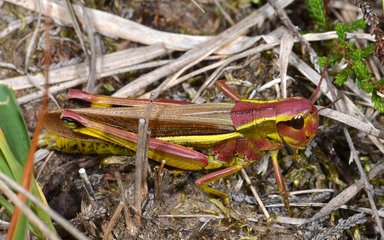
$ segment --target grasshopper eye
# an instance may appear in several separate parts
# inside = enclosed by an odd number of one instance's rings
[[[303,116],[299,115],[296,115],[290,122],[290,124],[294,129],[299,130],[303,128],[304,126],[304,120]]]
[[[82,127],[82,124],[75,120],[74,119],[65,117],[65,118],[62,119],[65,127],[72,129],[76,129],[77,128]]]

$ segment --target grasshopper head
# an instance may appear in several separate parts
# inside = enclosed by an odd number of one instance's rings
[[[284,100],[277,106],[276,111],[278,116],[281,116],[276,120],[278,132],[283,141],[291,147],[296,148],[305,148],[310,141],[315,137],[318,127],[318,116],[316,107],[309,101],[303,98],[297,97],[293,98],[289,98]]]

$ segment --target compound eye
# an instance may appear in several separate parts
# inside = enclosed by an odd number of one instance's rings
[[[62,118],[64,126],[71,129],[74,129],[83,127],[83,125],[79,122],[73,119],[68,117],[63,117],[65,118]]]
[[[291,120],[290,124],[294,129],[299,130],[303,128],[304,126],[304,120],[303,116],[299,115],[297,115]]]

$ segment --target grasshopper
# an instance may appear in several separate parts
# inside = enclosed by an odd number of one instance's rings
[[[318,111],[312,102],[302,97],[294,97],[278,100],[248,100],[232,95],[236,102],[231,103],[215,103],[193,104],[175,101],[155,101],[149,114],[149,128],[151,132],[149,143],[148,158],[160,162],[165,159],[166,165],[183,170],[192,171],[207,169],[219,169],[197,179],[195,183],[202,191],[222,198],[229,207],[229,198],[227,193],[220,191],[209,186],[212,182],[233,174],[261,159],[267,152],[271,152],[272,163],[279,191],[288,206],[287,191],[278,161],[277,156],[279,150],[285,147],[289,147],[296,152],[300,149],[304,149],[315,136],[318,128]],[[137,133],[138,119],[146,117],[148,100],[135,99],[113,98],[100,95],[92,95],[79,90],[69,90],[68,99],[76,99],[89,102],[101,108],[89,108],[61,110],[49,112],[45,124],[45,128],[48,132],[46,139],[48,145],[65,152],[133,154],[137,149]],[[106,107],[111,105],[120,107]],[[227,87],[227,93],[231,91]]]

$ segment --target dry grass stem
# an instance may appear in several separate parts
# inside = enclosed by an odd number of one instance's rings
[[[232,18],[226,11],[222,6],[219,0],[214,0],[214,2],[217,7],[223,15],[224,17],[230,24],[232,26],[236,24],[234,20]]]
[[[89,74],[86,85],[85,90],[91,93],[95,93],[96,88],[95,87],[97,78],[96,77],[96,66],[97,62],[96,58],[98,55],[96,49],[96,38],[95,34],[88,12],[87,8],[85,8],[84,3],[80,2],[80,5],[82,13],[81,16],[83,16],[84,22],[84,26],[86,30],[88,41],[89,42],[90,56],[87,55],[89,55],[85,48],[82,49],[87,57],[89,65]],[[81,38],[81,35],[77,37]]]
[[[121,17],[98,10],[87,8],[91,22],[95,31],[105,36],[113,38],[120,38],[129,40],[146,45],[151,45],[161,43],[165,48],[174,50],[185,51],[209,40],[212,37],[202,36],[192,36],[181,34],[171,33],[158,31]],[[71,25],[72,21],[65,7],[53,1],[47,0],[42,0],[42,12],[47,16],[60,22],[65,25]],[[238,48],[242,46],[247,41],[247,37],[241,37],[232,44],[221,49],[217,49],[217,54],[229,54],[238,52]],[[265,21],[265,19],[272,16],[273,10],[267,5],[266,5],[260,9],[258,24],[260,24]],[[37,11],[34,1],[22,1],[8,0],[7,2],[26,8],[30,10]],[[79,18],[80,23],[84,22],[79,5],[73,5],[74,10]],[[288,5],[293,1],[284,1],[280,0],[278,4],[281,8]]]
[[[283,98],[287,98],[287,78],[286,80],[287,74],[289,60],[289,57],[292,51],[293,45],[294,43],[293,38],[290,34],[286,33],[281,39],[280,49],[279,56],[279,65],[281,84],[281,97]]]
[[[146,63],[138,64],[131,66],[114,70],[112,70],[109,72],[105,72],[100,75],[110,76],[116,74],[127,72],[135,71],[159,66],[166,64],[170,60],[160,60],[158,61],[150,62]],[[49,88],[50,93],[55,93],[68,89],[73,88],[76,86],[83,84],[86,80],[85,78],[81,78],[81,79],[72,80],[65,82],[57,84]],[[43,96],[43,91],[36,91],[38,92],[31,93],[19,98],[18,99],[19,104],[24,104],[36,99],[41,98],[42,94]]]
[[[37,174],[35,174],[36,178],[36,180],[38,180],[40,176],[46,165],[54,153],[54,151],[49,151],[48,155],[46,157],[45,155],[45,159],[43,163],[43,164],[40,165]],[[37,151],[38,152],[40,149]]]
[[[8,27],[7,27],[3,30],[0,32],[0,39],[3,38],[4,38],[15,31],[19,30],[21,28],[25,26],[23,25],[27,25],[31,23],[35,20],[36,20],[36,17],[32,16],[27,16],[22,20],[16,20],[8,24]]]
[[[108,223],[106,228],[104,232],[103,240],[107,240],[110,239],[110,236],[112,232],[113,228],[117,221],[119,216],[125,205],[125,202],[121,201],[116,208],[109,222]]]
[[[256,200],[264,215],[268,220],[270,217],[270,215],[266,209],[263,202],[262,201],[253,185],[252,185],[251,181],[248,176],[244,169],[241,169],[241,174],[248,186],[251,190],[252,193]]]
[[[96,199],[95,197],[95,193],[92,186],[90,182],[87,174],[85,169],[84,168],[80,168],[78,172],[79,172],[80,178],[82,179],[83,187],[85,191],[90,203],[94,209],[98,209],[99,204],[98,204]]]
[[[166,53],[165,50],[157,45],[135,49],[130,49],[102,56],[97,58],[97,78],[102,78],[116,74],[128,72],[146,68],[151,68],[167,64],[167,60],[153,62],[143,63]],[[88,67],[87,62],[51,70],[51,84],[56,84],[69,81],[67,84],[60,84],[56,86],[50,87],[50,93],[55,93],[75,86],[86,82],[88,74]],[[29,82],[26,76],[16,77],[2,80],[2,82],[15,90],[20,90],[35,86]],[[190,78],[223,64],[223,62],[217,62],[201,69],[196,70],[178,79],[174,79],[168,83],[164,90],[168,89]],[[328,32],[330,33],[310,34],[303,35],[309,41],[318,41],[337,38],[336,32]],[[262,51],[269,50],[261,45],[246,53],[235,55],[229,60],[225,60],[225,64],[227,65],[236,60]],[[19,103],[23,104],[42,96],[42,90],[19,98]],[[31,77],[36,84],[42,85],[44,80],[41,75],[38,74]],[[369,38],[369,34],[360,34],[363,36],[355,36],[361,39],[365,39]],[[270,43],[271,47],[279,44],[278,40]],[[250,43],[258,40],[261,36],[256,36]],[[129,62],[124,56],[130,56]],[[146,93],[145,98],[150,96]],[[292,66],[295,64],[291,62]],[[352,34],[350,37],[354,37]]]
[[[206,12],[204,10],[197,1],[193,0],[191,0],[194,5],[196,5],[196,7],[197,7],[204,13]]]
[[[310,219],[305,222],[307,223],[312,222],[325,216],[338,209],[344,204],[353,198],[357,193],[363,189],[365,185],[363,181],[363,180],[360,179],[359,181],[350,186],[335,197],[329,202],[327,203],[325,207],[324,207]],[[384,173],[384,163],[380,163],[371,170],[368,174],[368,179],[371,180],[380,174]]]
[[[135,207],[138,211],[138,213],[141,217],[141,207],[143,199],[143,191],[142,187],[143,177],[143,171],[146,169],[143,169],[144,165],[143,164],[145,155],[146,147],[147,136],[145,128],[146,124],[146,123],[145,119],[140,119],[139,121],[137,141],[136,161],[135,164],[135,172],[134,205]]]
[[[204,84],[200,87],[195,96],[192,100],[192,102],[196,102],[199,97],[206,88],[210,85],[219,77],[219,73],[227,66],[233,62],[240,59],[251,56],[253,55],[272,48],[278,45],[277,41],[276,43],[264,44],[260,45],[238,54],[236,54],[220,62],[211,65],[210,68],[216,68],[214,72],[205,80]],[[181,81],[176,82],[180,84]]]
[[[248,16],[233,26],[204,43],[197,46],[197,48],[193,48],[182,55],[177,60],[146,74],[139,77],[116,92],[113,96],[120,97],[126,97],[135,95],[139,91],[145,89],[146,87],[162,78],[170,75],[182,69],[186,69],[185,66],[192,66],[192,63],[198,63],[222,47],[232,42],[247,31],[251,27],[258,24],[264,20],[264,15],[272,14],[273,10],[267,5],[265,5]],[[282,7],[290,1],[281,1],[279,7]]]
[[[301,44],[306,49],[310,56],[310,60],[313,65],[317,68],[318,68],[317,62],[318,56],[317,54],[306,39],[300,34],[296,26],[294,26],[287,14],[285,10],[282,8],[281,10],[279,7],[276,0],[270,0],[267,2],[269,2],[282,22],[287,28],[289,33],[290,34],[298,40]],[[319,68],[315,70],[319,71]]]
[[[100,78],[126,72],[126,68],[141,64],[149,65],[151,63],[144,63],[158,57],[162,56],[168,52],[158,49],[157,46],[147,46],[145,47],[133,48],[105,55],[97,58],[97,76]],[[50,73],[50,84],[61,83],[66,81],[79,80],[80,83],[84,83],[88,76],[88,69],[87,62],[73,65],[51,70]],[[9,86],[13,89],[18,90],[29,88],[33,86],[28,80],[26,76],[21,76],[2,80],[2,83]],[[44,78],[41,74],[37,74],[31,77],[36,84],[40,85],[44,85]],[[163,64],[165,62],[159,62]],[[146,67],[152,67],[151,65]],[[138,70],[136,68],[132,70]]]
[[[384,237],[384,231],[378,212],[373,196],[374,193],[372,185],[369,182],[366,175],[359,158],[358,153],[354,145],[351,137],[347,129],[344,126],[343,130],[350,149],[355,163],[356,164],[360,174],[360,178],[363,180],[364,186],[365,191],[368,197],[369,202],[372,210],[373,211],[373,215],[380,233],[382,240]]]
[[[115,175],[117,183],[120,193],[120,198],[121,198],[120,202],[124,202],[125,203],[123,208],[124,216],[126,227],[132,234],[136,233],[138,229],[135,225],[131,218],[133,218],[132,217],[129,210],[128,200],[126,194],[126,188],[123,183],[121,177],[120,173],[117,171],[116,170]]]
[[[333,189],[306,189],[308,190],[292,191],[288,194],[293,195],[299,195],[306,194],[319,193],[328,192],[332,192],[332,193],[336,191]]]
[[[90,56],[85,45],[85,41],[82,32],[80,25],[77,19],[76,13],[74,12],[73,5],[70,0],[65,0],[67,12],[69,14],[71,21],[71,23],[75,31],[78,38],[85,57],[86,62],[88,66],[89,73],[88,78],[86,89],[90,92],[93,93],[93,86],[91,89],[89,84],[93,85],[91,81],[90,76],[94,75],[94,74],[91,69],[92,69],[92,61],[90,61]],[[84,20],[84,26],[87,30],[87,34],[91,27],[89,23],[89,18],[85,10],[84,12],[84,7],[82,2],[80,2],[79,8],[81,12],[82,13],[78,16],[83,16]],[[89,39],[89,33],[88,36],[90,43],[91,50],[93,54],[93,58],[97,57],[96,56],[94,49],[94,41],[93,37]]]
[[[322,111],[319,111],[319,114],[328,118],[330,118],[347,125],[357,129],[365,133],[379,138],[384,139],[384,133],[370,124],[371,123],[366,123],[356,118],[344,113],[328,108],[323,108],[322,106],[318,106],[318,108]]]

